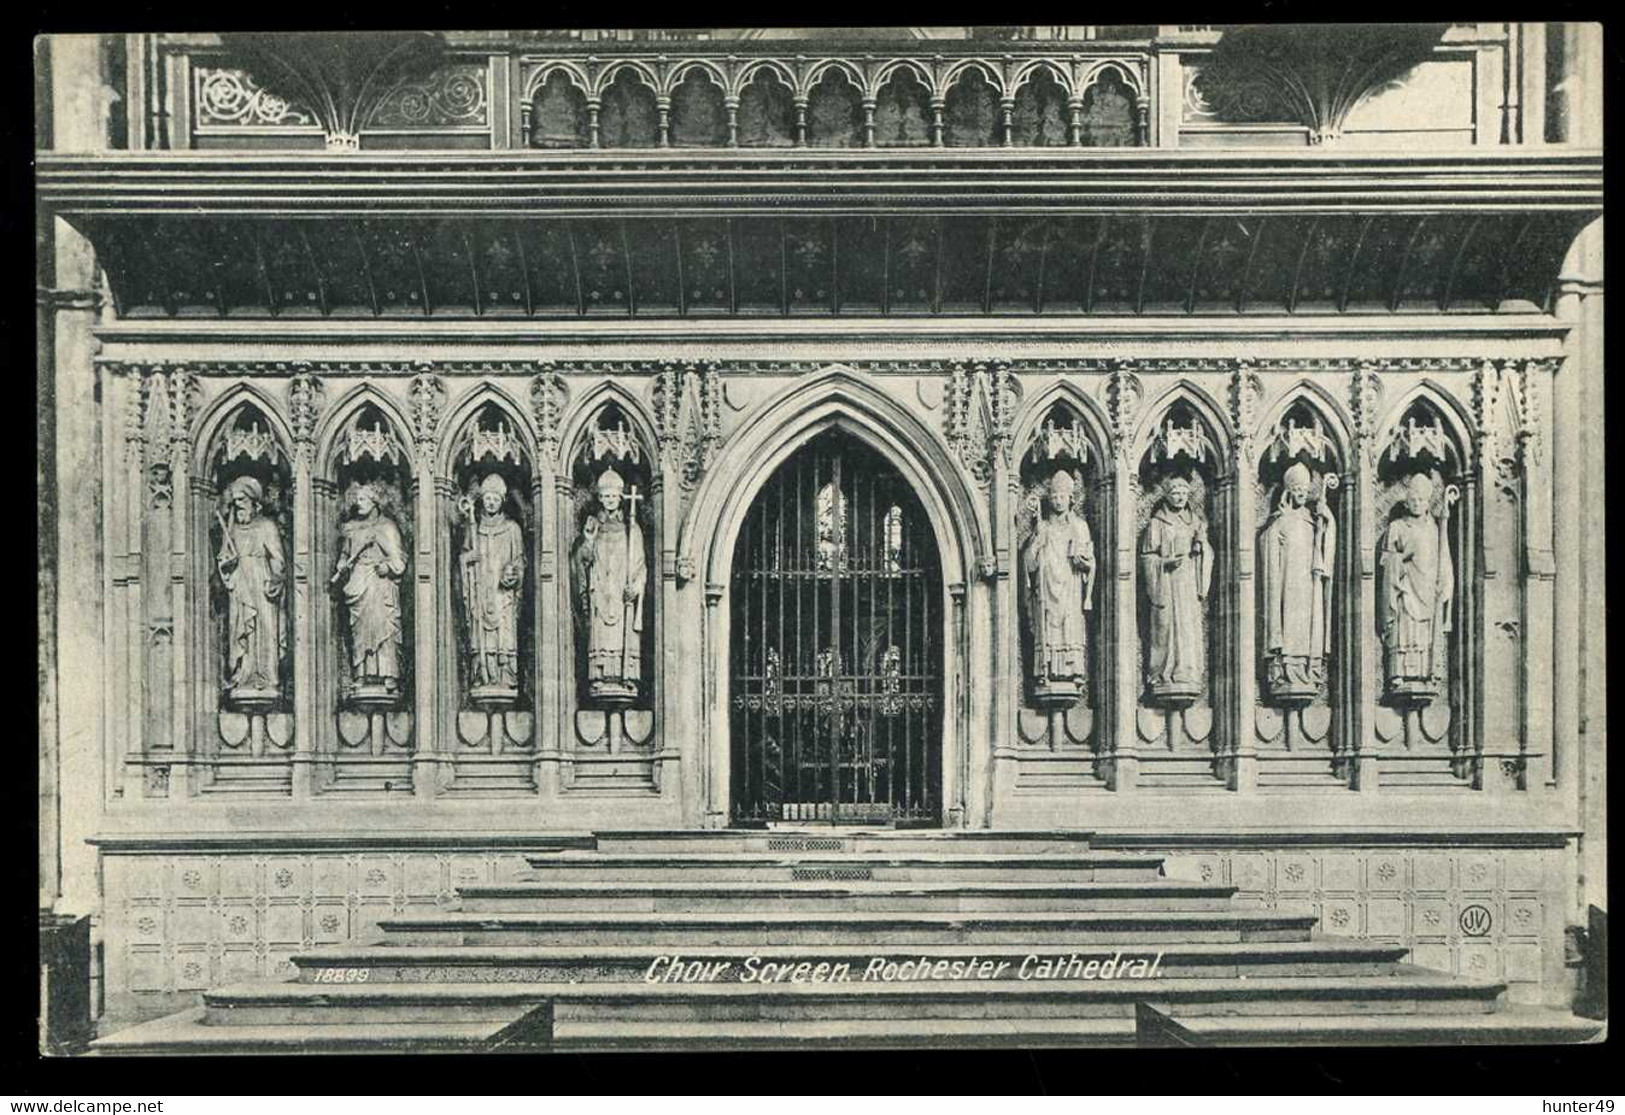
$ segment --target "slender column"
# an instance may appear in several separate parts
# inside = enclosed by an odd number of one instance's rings
[[[1014,102],[1013,98],[1003,98],[1000,103],[1000,127],[1002,135],[1001,144],[1006,147],[1013,147],[1013,114]]]
[[[299,371],[290,379],[288,389],[289,415],[293,438],[291,458],[292,554],[292,702],[294,733],[291,778],[291,795],[298,801],[312,796],[315,791],[314,767],[316,742],[319,735],[315,654],[319,605],[326,597],[326,586],[316,566],[316,530],[318,501],[314,473],[314,433],[320,402],[321,382],[307,371]]]
[[[50,338],[54,355],[57,591],[55,624],[57,645],[57,730],[60,800],[60,858],[63,886],[57,912],[92,913],[98,906],[97,853],[85,840],[101,827],[108,787],[105,776],[105,615],[107,588],[103,557],[103,433],[106,421],[93,362],[98,346],[92,332],[102,304],[95,254],[88,240],[58,217],[51,230],[55,266],[51,283],[55,312]],[[99,38],[88,35],[51,36],[52,149],[61,152],[86,153],[107,149],[106,115],[111,95],[103,80]]]
[[[1235,534],[1229,543],[1235,573],[1227,592],[1235,657],[1225,665],[1231,675],[1225,689],[1229,702],[1220,712],[1228,726],[1230,748],[1235,758],[1229,788],[1248,793],[1257,787],[1257,766],[1255,719],[1257,665],[1256,650],[1256,593],[1254,577],[1256,542],[1256,491],[1252,434],[1252,406],[1248,403],[1238,403],[1229,503],[1232,511],[1229,521]],[[1251,397],[1251,369],[1244,365],[1235,372],[1234,389],[1240,398]]]
[[[935,147],[942,147],[944,143],[944,120],[945,102],[943,98],[935,97],[931,100],[932,121],[931,126],[931,144]]]
[[[144,707],[149,661],[147,651],[148,619],[144,588],[150,576],[143,548],[143,525],[147,491],[146,476],[149,456],[144,407],[149,384],[142,368],[124,376],[98,369],[109,420],[117,420],[122,427],[122,439],[115,434],[108,437],[108,478],[110,493],[103,522],[109,586],[107,640],[103,653],[108,664],[109,714],[106,721],[109,780],[113,797],[139,801],[143,794],[143,752],[148,745]],[[168,442],[161,437],[149,453],[153,461],[166,459]],[[167,406],[167,395],[159,392],[153,400],[156,406]],[[168,571],[161,567],[150,571],[154,579]],[[121,440],[123,453],[116,451]]]
[[[601,148],[601,136],[600,119],[601,103],[597,98],[587,100],[588,122],[588,146],[594,149]]]
[[[1524,694],[1524,739],[1526,751],[1524,790],[1543,793],[1548,785],[1552,739],[1552,692],[1547,678],[1540,676],[1542,665],[1553,661],[1554,637],[1553,619],[1554,571],[1551,469],[1544,420],[1551,413],[1552,377],[1556,360],[1525,361],[1522,366],[1524,423],[1521,454],[1525,479],[1522,631],[1524,652],[1519,656],[1519,691]]]
[[[208,683],[204,667],[211,646],[205,619],[210,582],[207,576],[200,580],[194,571],[201,564],[214,573],[212,556],[192,553],[199,545],[192,529],[192,501],[186,497],[198,480],[212,488],[208,475],[192,476],[192,424],[196,383],[190,371],[176,370],[170,381],[171,416],[170,439],[163,451],[170,468],[169,544],[164,573],[167,583],[162,588],[171,624],[171,667],[169,680],[170,737],[166,742],[172,757],[195,762],[200,723],[195,710],[197,700],[189,698]],[[179,793],[171,770],[169,796]],[[188,769],[189,780],[195,785],[196,771]],[[194,600],[204,606],[192,607]]]
[[[666,148],[670,146],[670,116],[671,102],[669,96],[659,96],[657,100],[658,121],[657,126],[657,145],[661,148]]]
[[[1138,775],[1138,741],[1136,721],[1140,676],[1136,610],[1135,511],[1139,497],[1138,482],[1127,443],[1117,444],[1113,476],[1113,576],[1111,637],[1107,645],[1115,650],[1111,674],[1114,686],[1112,789],[1121,792],[1133,792]]]
[[[1375,551],[1378,526],[1375,520],[1375,428],[1379,374],[1375,364],[1362,364],[1353,374],[1351,408],[1356,422],[1347,500],[1347,542],[1352,558],[1348,566],[1355,581],[1352,592],[1346,594],[1351,603],[1348,619],[1349,637],[1343,641],[1349,656],[1344,668],[1350,680],[1347,686],[1351,788],[1367,794],[1378,792],[1381,757],[1373,717],[1380,690],[1378,671],[1380,655],[1375,628]]]
[[[725,620],[720,604],[726,585],[709,581],[704,587],[705,617],[702,635],[707,652],[703,683],[705,692],[703,704],[707,723],[703,725],[705,738],[720,741],[709,749],[711,761],[704,764],[704,799],[706,803],[706,827],[721,828],[728,824],[731,773],[728,734],[717,722],[719,718],[726,722],[727,681],[729,670],[724,633]]]
[[[808,101],[805,96],[796,96],[794,101],[795,115],[795,132],[794,147],[807,147],[807,115]]]
[[[727,146],[731,148],[739,146],[738,137],[738,123],[739,97],[730,97],[725,98],[724,104],[727,121]]]
[[[1082,146],[1082,98],[1071,98],[1068,102],[1069,123],[1068,128],[1068,140],[1069,146]]]
[[[443,542],[434,471],[434,438],[438,421],[438,388],[431,371],[414,378],[413,387],[417,425],[414,444],[413,484],[415,553],[411,554],[409,573],[414,594],[413,729],[412,775],[414,796],[422,800],[439,794],[440,732],[438,706],[441,651],[455,655],[455,647],[442,647],[438,634],[440,616],[436,608],[437,582],[437,551]],[[383,716],[373,714],[375,741],[379,738]]]

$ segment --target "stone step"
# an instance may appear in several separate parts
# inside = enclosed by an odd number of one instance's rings
[[[462,910],[470,912],[687,912],[730,911],[769,912],[776,911],[815,912],[824,911],[917,912],[1226,910],[1236,887],[1152,879],[1142,882],[1029,883],[1025,882],[962,883],[958,882],[698,882],[518,883],[465,886],[458,890]]]
[[[555,1023],[554,1049],[563,1052],[849,1049],[1118,1047],[1135,1045],[1134,1018],[1076,1019],[939,1019],[917,1026],[895,1020],[783,1021],[571,1021]],[[1566,1044],[1594,1040],[1603,1024],[1555,1011],[1519,1010],[1492,1014],[1330,1015],[1279,1017],[1178,1017],[1177,1021],[1214,1045],[1391,1045],[1395,1044],[1472,1045]]]
[[[680,879],[701,882],[885,881],[920,882],[949,879],[961,882],[1019,881],[1026,882],[1079,882],[1117,880],[1149,880],[1159,878],[1163,856],[1121,853],[1003,855],[920,852],[904,853],[794,853],[595,853],[563,852],[526,857],[534,871],[531,881],[562,882],[607,882]]]
[[[546,1028],[533,1020],[534,1006],[520,1003],[505,1020],[470,1021],[458,1019],[417,1022],[392,1022],[328,1023],[313,1027],[290,1025],[279,1019],[273,1024],[220,1026],[205,1022],[207,1008],[201,1006],[141,1024],[95,1039],[89,1048],[92,1056],[195,1055],[271,1055],[388,1053],[537,1052],[545,1049]]]
[[[462,982],[521,983],[654,982],[732,982],[810,978],[817,964],[847,964],[854,973],[886,977],[886,966],[925,961],[928,971],[939,961],[994,981],[1037,978],[1057,970],[1079,979],[1091,960],[1096,963],[1088,978],[1110,978],[1099,965],[1116,957],[1111,969],[1160,954],[1159,972],[1163,978],[1247,978],[1257,976],[1384,975],[1393,973],[1406,953],[1405,947],[1327,938],[1305,942],[1170,944],[1151,950],[1136,942],[1076,949],[1050,947],[1026,949],[1007,946],[925,945],[908,950],[866,951],[849,945],[788,947],[694,947],[676,951],[646,946],[488,946],[482,947],[340,946],[294,955],[299,982],[316,984]],[[897,978],[911,977],[893,967]]]
[[[596,834],[596,849],[606,853],[747,853],[890,854],[924,852],[966,854],[1075,855],[1089,851],[1090,832],[1071,830],[981,830],[897,829],[808,825],[759,829],[668,830],[601,831]]]
[[[485,913],[452,911],[384,918],[378,923],[386,944],[495,945],[638,945],[677,948],[705,945],[788,946],[843,944],[894,950],[922,944],[1008,944],[1023,947],[1050,945],[1075,947],[1132,940],[1142,947],[1164,942],[1305,941],[1318,920],[1315,915],[1249,910],[1214,911],[919,913],[844,912],[594,913]]]
[[[1151,1002],[1177,1017],[1266,1015],[1479,1013],[1494,1011],[1505,991],[1504,984],[1431,974],[1376,977],[1310,977],[1163,980],[1155,978],[1103,981],[865,981],[762,985],[741,983],[521,985],[452,983],[355,985],[249,984],[204,992],[204,1023],[208,1026],[427,1023],[455,1017],[464,1022],[513,1020],[517,1008],[551,1003],[554,1025],[578,1021],[765,1021],[865,1019],[928,1020],[978,1018],[1133,1018],[1136,1002]]]

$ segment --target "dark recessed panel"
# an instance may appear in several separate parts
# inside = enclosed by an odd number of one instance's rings
[[[321,279],[327,313],[338,316],[371,315],[372,301],[366,269],[356,228],[351,222],[311,222],[304,225],[305,235]]]
[[[1149,233],[1148,220],[1143,217],[1114,217],[1109,220],[1094,256],[1091,307],[1091,312],[1111,314],[1131,313],[1135,311],[1139,291],[1146,239]]]
[[[1314,231],[1315,219],[1300,217],[1271,217],[1267,221],[1247,276],[1244,309],[1250,312],[1267,313],[1285,313],[1307,237]]]
[[[287,221],[268,221],[258,223],[259,238],[269,282],[278,313],[285,315],[320,314],[320,289],[311,251],[301,233],[301,226]]]
[[[1152,220],[1152,238],[1140,296],[1145,312],[1184,312],[1190,294],[1193,271],[1198,262],[1203,245],[1203,235],[1207,226],[1203,217],[1159,217]]]
[[[1494,309],[1503,285],[1502,267],[1509,247],[1514,244],[1528,222],[1526,217],[1519,216],[1485,216],[1478,220],[1448,281],[1447,302],[1444,308],[1450,310],[1481,312]]]
[[[1035,301],[1048,244],[1049,222],[1044,218],[1005,217],[997,220],[991,278],[991,306],[995,313],[1022,313],[1035,311]]]
[[[845,314],[876,313],[880,311],[885,278],[885,261],[887,226],[885,219],[876,217],[853,217],[837,219],[837,240],[839,292],[838,311]]]
[[[212,233],[213,252],[218,266],[216,274],[228,313],[262,316],[267,312],[268,298],[255,243],[253,223],[246,221],[229,221],[216,225]],[[360,247],[353,248],[359,260]],[[353,229],[351,239],[356,239]]]
[[[727,312],[731,309],[731,251],[726,219],[701,219],[680,222],[678,226],[680,241],[685,305],[688,313]]]
[[[825,218],[791,218],[784,221],[786,284],[787,294],[791,311],[805,313],[829,313],[831,305],[833,220]]]
[[[364,239],[381,310],[385,314],[423,314],[422,278],[419,269],[417,254],[419,226],[414,223],[392,221],[388,222],[368,222],[365,228]]]
[[[939,237],[938,218],[891,218],[888,270],[889,310],[893,313],[927,313],[935,308]]]
[[[1407,257],[1404,262],[1398,301],[1399,308],[1417,310],[1438,308],[1446,275],[1463,243],[1463,238],[1474,218],[1452,217],[1433,217],[1424,223],[1412,240]]]
[[[679,307],[676,246],[677,239],[672,222],[667,220],[627,219],[623,225],[630,250],[635,311],[640,314],[655,315],[675,314]]]
[[[987,291],[989,255],[988,242],[991,218],[959,216],[943,217],[942,260],[940,272],[941,308],[944,312],[983,312]]]
[[[552,316],[578,313],[579,289],[577,283],[575,256],[570,234],[570,222],[562,220],[542,220],[523,224],[520,233],[526,268],[530,279],[534,313]]]
[[[739,217],[731,221],[735,256],[734,275],[738,309],[743,313],[782,312],[783,288],[783,239],[778,218],[767,217]]]
[[[578,220],[572,222],[585,307],[588,314],[626,315],[631,312],[630,276],[619,223],[613,220]]]
[[[474,227],[474,246],[480,283],[483,313],[513,316],[528,314],[529,309],[523,260],[515,228],[507,222],[495,223],[481,222]]]
[[[1194,279],[1193,309],[1198,312],[1221,312],[1234,310],[1238,285],[1263,223],[1261,218],[1246,216],[1211,217],[1206,227],[1201,256]]]
[[[1509,279],[1507,299],[1528,301],[1544,311],[1551,308],[1554,282],[1567,254],[1585,221],[1569,215],[1540,216],[1523,239],[1518,256],[1508,263],[1506,270]]]
[[[1375,219],[1360,243],[1353,260],[1348,281],[1347,305],[1349,309],[1386,307],[1406,244],[1419,218],[1407,216],[1383,216]]]
[[[1051,236],[1045,256],[1040,295],[1040,311],[1047,313],[1077,313],[1081,310],[1084,286],[1097,223],[1095,218],[1063,216],[1051,219]]]
[[[425,270],[431,305],[435,312],[471,313],[477,301],[473,268],[473,250],[469,223],[457,220],[438,220],[429,224],[425,262]]]
[[[1293,306],[1296,311],[1319,312],[1335,310],[1348,276],[1349,265],[1366,219],[1355,215],[1321,217],[1303,256],[1297,279]]]

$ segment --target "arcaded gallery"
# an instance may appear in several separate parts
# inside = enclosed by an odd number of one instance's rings
[[[1600,25],[1451,24],[58,35],[36,45],[42,1044],[57,1053],[680,1049],[1134,1044],[1152,1016],[1186,1044],[1585,1042],[1603,1032],[1606,708]]]

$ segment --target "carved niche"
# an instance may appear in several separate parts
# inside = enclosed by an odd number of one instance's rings
[[[406,707],[411,691],[413,603],[408,572],[413,531],[411,496],[413,489],[410,453],[376,405],[367,404],[360,408],[340,435],[334,460],[334,481],[339,499],[332,564],[328,584],[342,648],[340,656],[340,704],[369,713]]]
[[[205,458],[208,472],[201,480],[205,562],[210,572],[207,602],[208,634],[206,666],[216,735],[210,748],[220,764],[214,777],[227,780],[239,767],[289,755],[293,742],[292,493],[291,460],[263,411],[246,402],[230,413],[216,433]]]
[[[533,629],[534,572],[530,556],[532,531],[529,495],[535,471],[511,418],[494,404],[482,406],[461,435],[453,455],[451,483],[452,584],[459,644],[459,687],[463,707],[489,711],[529,708],[534,646],[527,633]]]
[[[656,605],[652,576],[656,552],[655,461],[620,406],[607,403],[589,425],[573,455],[570,478],[572,492],[570,582],[576,635],[577,731],[579,742],[590,747],[606,742],[613,751],[625,739],[639,745],[650,738],[653,704],[652,667],[655,659]]]
[[[1461,497],[1462,457],[1432,404],[1421,400],[1410,407],[1390,435],[1378,461],[1377,514],[1381,527],[1376,556],[1378,634],[1383,650],[1383,694],[1385,702],[1399,709],[1420,710],[1432,704],[1449,690],[1460,578],[1458,560],[1461,543],[1453,526],[1453,508]]]
[[[1208,633],[1211,590],[1216,554],[1208,526],[1219,451],[1192,410],[1175,403],[1152,438],[1140,468],[1141,494],[1137,520],[1142,668],[1147,703],[1178,709],[1209,695]]]

